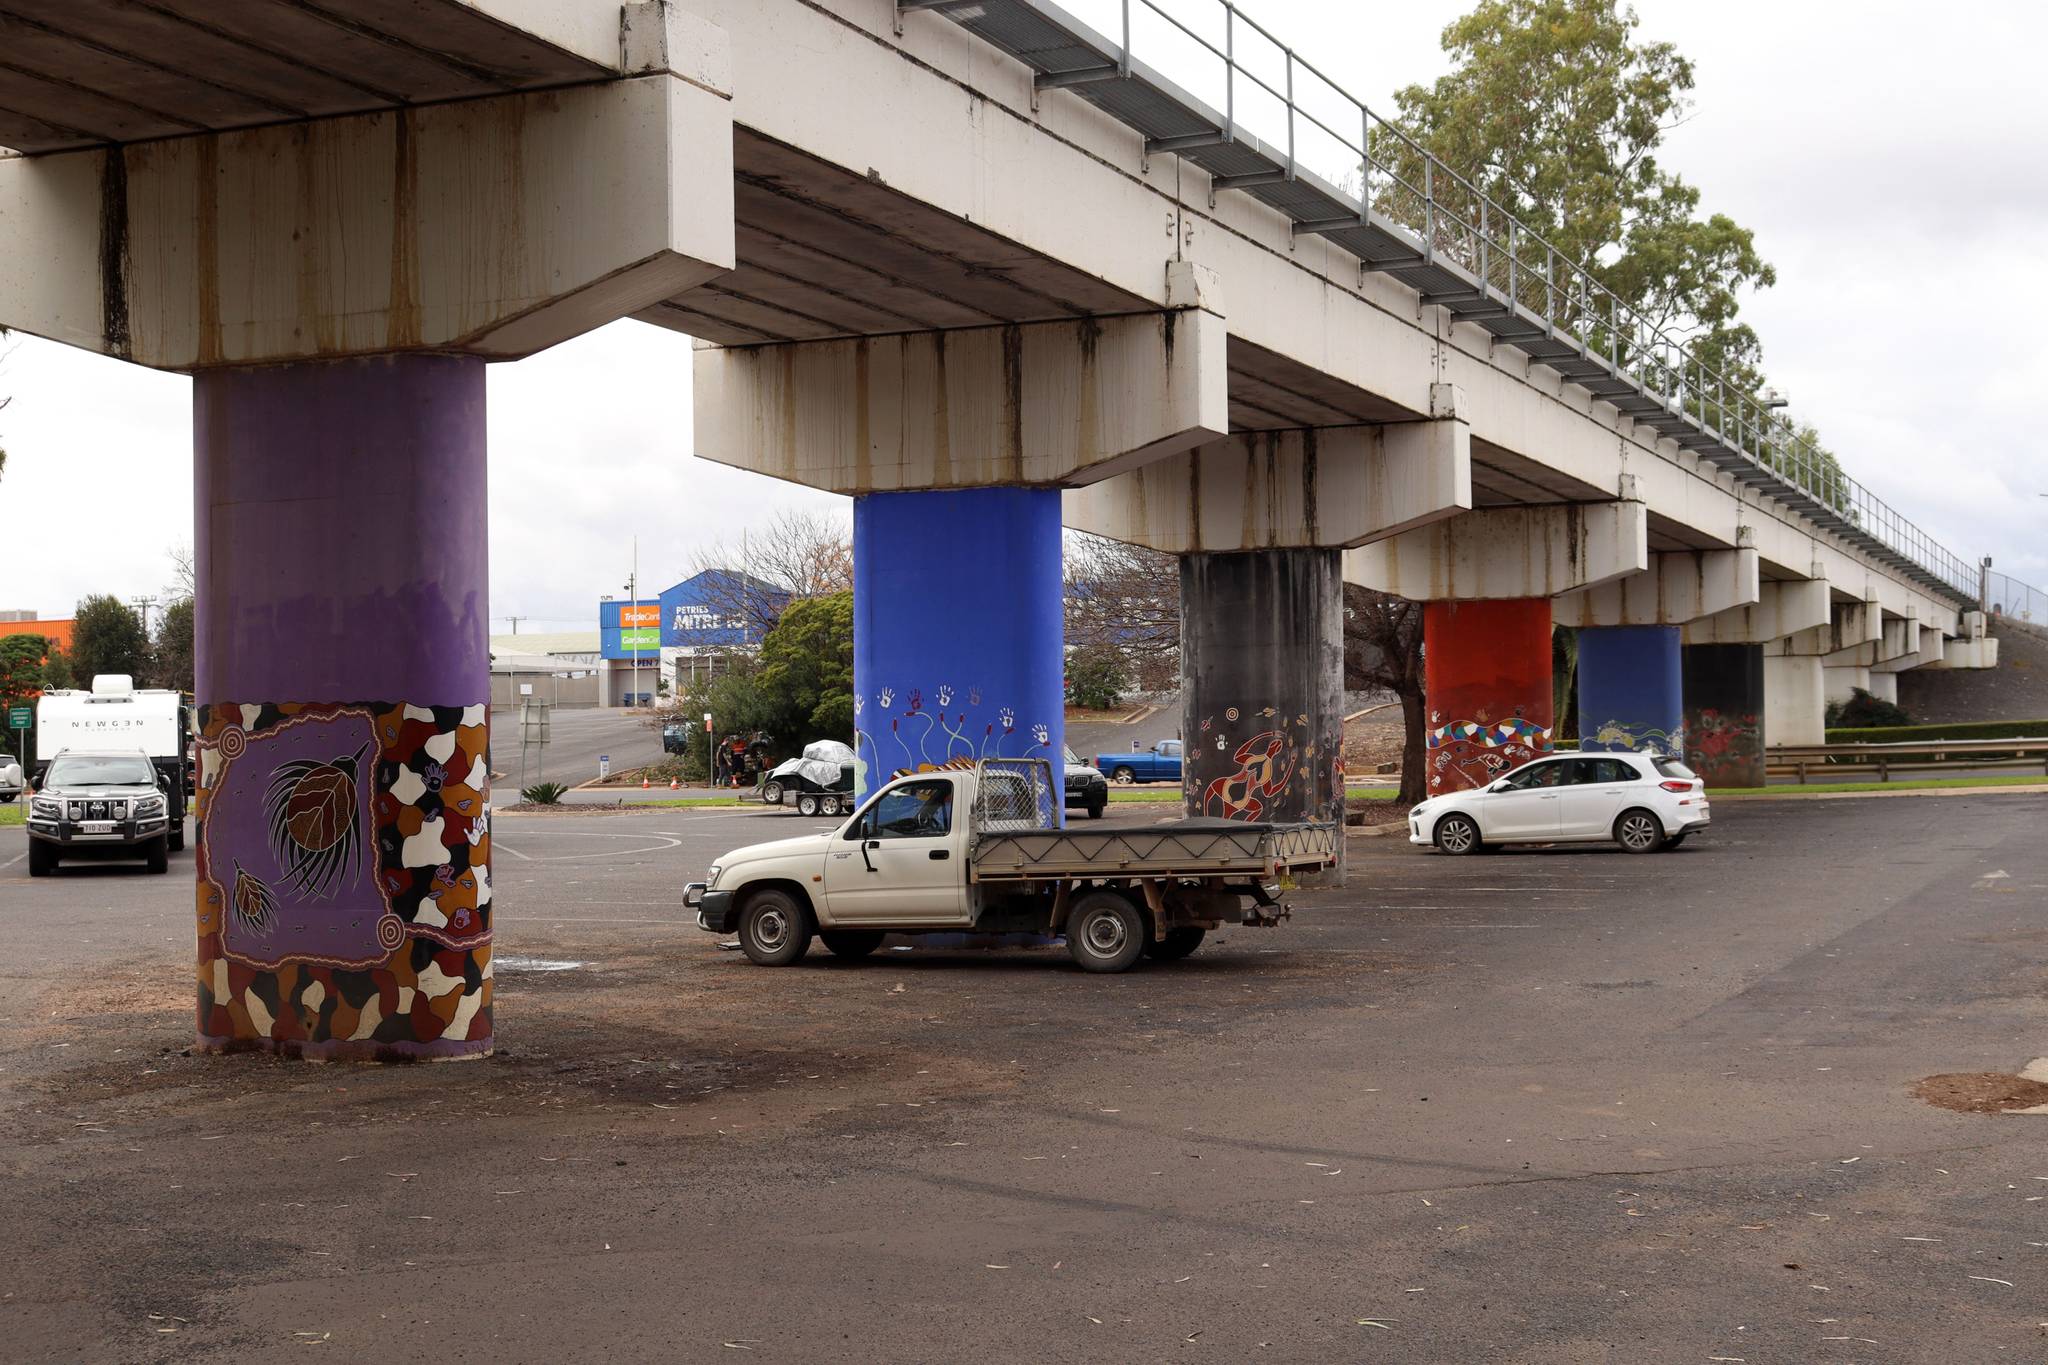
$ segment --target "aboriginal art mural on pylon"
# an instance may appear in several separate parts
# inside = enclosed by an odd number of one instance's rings
[[[1308,714],[1287,715],[1271,705],[1256,709],[1233,706],[1202,718],[1185,747],[1184,793],[1191,815],[1254,823],[1341,820],[1344,786],[1341,744],[1319,742]]]
[[[1610,720],[1598,725],[1589,736],[1582,730],[1582,749],[1589,751],[1615,751],[1654,752],[1682,758],[1685,745],[1685,732],[1683,726],[1667,729],[1649,725],[1633,725],[1620,720]]]
[[[919,772],[968,767],[986,758],[1047,758],[1058,768],[1062,755],[1052,752],[1050,725],[1041,719],[1021,718],[1011,706],[985,703],[979,687],[959,689],[943,683],[933,689],[881,687],[871,696],[857,692],[854,698],[856,790],[865,794],[878,781]]]
[[[487,708],[429,707],[393,702],[349,704],[212,704],[199,709],[197,820],[199,1031],[203,1046],[269,1046],[306,1055],[460,1055],[487,1049],[490,1032],[491,883]]]
[[[1687,762],[1709,786],[1739,787],[1761,785],[1765,755],[1763,733],[1758,715],[1705,708],[1690,713],[1684,753]]]
[[[1440,712],[1432,712],[1426,738],[1426,762],[1429,789],[1432,794],[1486,785],[1512,769],[1530,761],[1552,747],[1551,729],[1517,714],[1499,722],[1459,719],[1445,720]]]

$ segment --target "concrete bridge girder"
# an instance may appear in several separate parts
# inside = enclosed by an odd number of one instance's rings
[[[1613,488],[1618,471],[1635,476],[1651,512],[1684,529],[1689,549],[1735,549],[1738,527],[1749,525],[1766,572],[1821,561],[1839,582],[1880,574],[1886,608],[1904,615],[1906,581],[1790,508],[1748,489],[1473,325],[1458,323],[1328,241],[1295,235],[1283,217],[1242,195],[1203,195],[1203,175],[1168,155],[1146,156],[1133,130],[1077,97],[1034,91],[1030,71],[950,23],[898,18],[881,0],[826,9],[810,4],[692,0],[735,32],[736,123],[765,144],[802,150],[812,176],[893,193],[873,214],[917,219],[937,230],[979,229],[1006,278],[1031,282],[1047,302],[1061,292],[1117,290],[1142,307],[1166,302],[1155,253],[1144,246],[1164,221],[1179,256],[1211,267],[1233,292],[1231,331],[1271,369],[1291,366],[1304,377],[1298,391],[1345,389],[1358,396],[1341,406],[1392,408],[1415,418],[1427,415],[1432,384],[1460,385],[1475,442],[1541,463],[1560,484]],[[888,96],[858,110],[785,96],[788,89],[850,80]],[[1043,205],[1051,193],[1087,198],[1090,216],[1046,214]],[[1395,420],[1395,413],[1374,412],[1363,421]],[[1551,498],[1580,499],[1559,488]]]
[[[1650,566],[1647,511],[1639,500],[1624,500],[1604,503],[1480,509],[1435,522],[1344,553],[1345,581],[1420,601],[1465,601],[1549,597],[1642,573]]]
[[[604,83],[352,115],[0,162],[0,258],[35,266],[0,274],[0,316],[9,326],[155,368],[181,370],[410,351],[459,352],[514,359],[605,324],[733,267],[732,137],[723,34],[693,16],[674,10],[625,45],[645,73]]]
[[[1229,432],[1225,323],[1212,311],[1188,308],[1123,316],[850,339],[699,349],[694,365],[696,453],[705,458],[838,493],[1002,486],[1075,486],[1091,483],[1224,437]]]
[[[1066,525],[1170,553],[1351,546],[1377,540],[1471,508],[1470,430],[1460,421],[1446,421],[1240,433],[1065,494]]]

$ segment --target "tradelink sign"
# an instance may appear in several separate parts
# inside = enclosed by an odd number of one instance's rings
[[[786,601],[789,594],[749,575],[711,569],[637,602],[604,601],[599,604],[601,651],[606,659],[630,661],[638,654],[643,660],[664,650],[688,653],[759,646],[762,633],[758,623],[764,616],[772,618]]]

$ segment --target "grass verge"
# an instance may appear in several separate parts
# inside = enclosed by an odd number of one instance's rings
[[[25,825],[26,820],[26,801],[18,801],[0,805],[0,827]]]

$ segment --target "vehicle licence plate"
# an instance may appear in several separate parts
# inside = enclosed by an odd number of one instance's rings
[[[110,834],[116,831],[116,822],[110,821],[87,821],[82,823],[81,832],[88,834]]]

